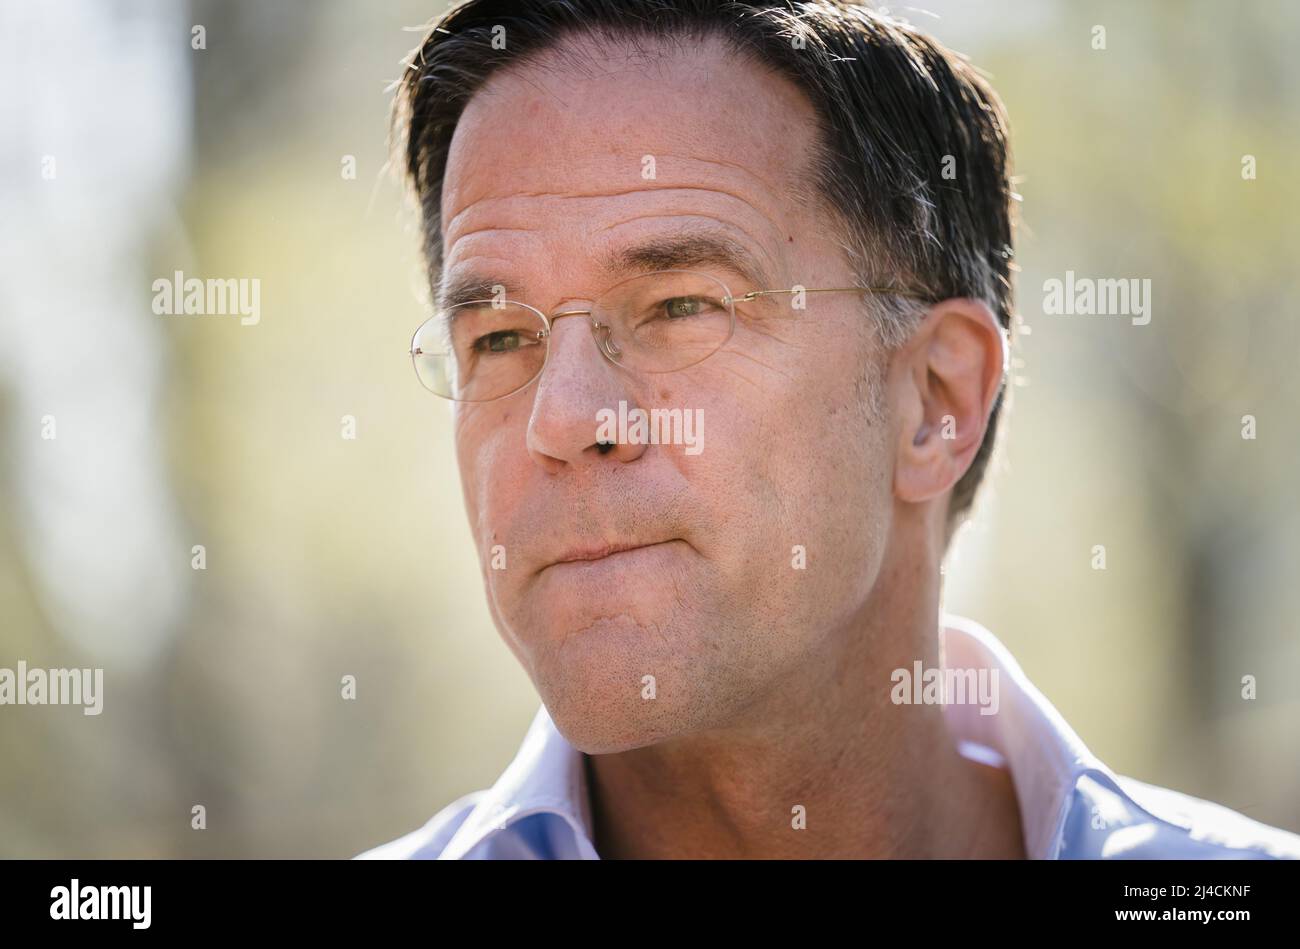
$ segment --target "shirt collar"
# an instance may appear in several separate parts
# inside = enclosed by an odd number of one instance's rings
[[[574,835],[579,856],[595,858],[588,783],[583,755],[568,742],[558,730],[544,705],[539,708],[516,756],[495,784],[476,805],[442,854],[442,859],[459,859],[521,819],[539,813],[553,814],[562,818]]]
[[[998,712],[985,716],[976,704],[947,704],[944,712],[949,731],[967,757],[986,758],[989,750],[1006,763],[1016,789],[1026,855],[1034,860],[1055,857],[1076,782],[1083,771],[1097,771],[1114,778],[1113,773],[1095,757],[1058,712],[1028,678],[1009,651],[987,629],[970,619],[945,613],[941,637],[941,661],[945,667],[998,670]]]
[[[966,618],[945,613],[940,636],[941,660],[946,668],[998,669],[998,713],[986,716],[975,704],[946,704],[945,721],[960,751],[969,758],[1005,763],[1012,775],[1020,810],[1025,849],[1028,857],[1042,859],[1055,855],[1069,807],[1070,795],[1081,773],[1092,770],[1115,776],[1091,753],[1058,712],[1036,688],[1004,646],[984,626]],[[544,705],[540,707],[515,758],[488,792],[481,798],[442,854],[443,859],[461,859],[526,816],[545,813],[560,817],[574,837],[573,855],[596,860],[585,757],[560,734]]]

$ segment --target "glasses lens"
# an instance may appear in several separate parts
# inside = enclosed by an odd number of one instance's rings
[[[445,398],[470,402],[488,401],[508,395],[527,385],[541,371],[546,356],[545,322],[538,313],[523,305],[507,302],[483,301],[463,304],[442,311],[423,324],[417,332],[412,344],[413,360],[417,374],[426,388]]]
[[[731,336],[733,325],[733,311],[727,287],[719,280],[706,274],[687,271],[662,271],[632,278],[617,285],[595,302],[593,317],[608,330],[609,337],[606,348],[619,364],[642,372],[669,372],[692,366],[721,348]]]

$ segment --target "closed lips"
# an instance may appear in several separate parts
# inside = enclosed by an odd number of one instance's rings
[[[591,546],[571,549],[553,562],[553,564],[599,560],[617,553],[665,544],[673,541],[643,543],[635,542]]]

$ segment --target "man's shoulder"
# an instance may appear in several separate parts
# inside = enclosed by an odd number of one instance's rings
[[[450,841],[481,800],[488,792],[484,790],[477,790],[464,795],[441,809],[421,827],[396,839],[356,855],[353,859],[438,859]]]
[[[1300,835],[1264,824],[1223,805],[1128,777],[1091,771],[1079,778],[1063,825],[1058,856],[1064,859],[1300,859]]]

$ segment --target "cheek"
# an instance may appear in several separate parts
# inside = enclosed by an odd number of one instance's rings
[[[779,617],[787,630],[799,623],[810,629],[825,628],[861,604],[869,595],[882,554],[883,539],[891,513],[885,424],[872,416],[851,374],[841,385],[805,389],[781,402],[770,403],[759,418],[745,420],[743,435],[720,449],[734,454],[726,464],[734,480],[728,518],[739,585],[756,592],[756,608]]]
[[[484,550],[495,542],[494,538],[510,520],[512,513],[523,500],[522,479],[518,476],[527,462],[524,437],[521,409],[470,406],[461,409],[455,420],[454,428],[457,460],[465,504],[476,542]]]

